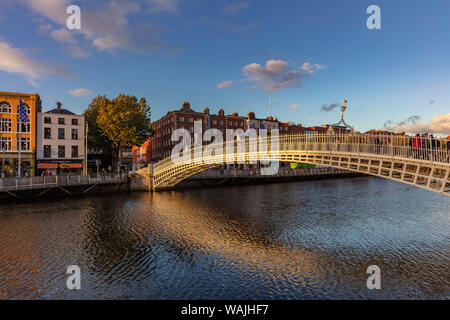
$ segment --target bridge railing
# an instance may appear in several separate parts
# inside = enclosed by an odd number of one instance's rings
[[[220,155],[212,153],[208,160],[214,161],[219,164],[227,162],[236,157],[242,159],[245,153],[253,159],[261,157],[261,153],[266,154],[263,158],[277,160],[278,153],[289,150],[319,152],[359,154],[368,154],[382,156],[423,160],[441,163],[450,163],[450,142],[445,139],[434,139],[417,137],[390,135],[356,134],[300,134],[298,135],[287,135],[251,138],[247,137],[239,137],[232,141],[220,143],[213,143],[185,151],[186,155],[190,153],[191,157],[186,158],[183,163],[203,162],[206,158],[204,156],[206,148],[222,150]],[[153,172],[157,173],[175,165],[170,156],[154,165]],[[263,141],[267,146],[266,151],[257,150]],[[232,150],[232,154],[229,154],[228,150]]]
[[[63,176],[50,176],[30,177],[26,177],[4,178],[0,179],[0,192],[37,189],[61,186],[93,185],[94,184],[109,184],[126,182],[128,178],[126,175],[101,175],[93,177],[85,175],[67,175]]]

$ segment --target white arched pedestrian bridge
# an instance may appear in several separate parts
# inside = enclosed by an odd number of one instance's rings
[[[308,134],[304,135],[290,135],[274,136],[265,138],[237,139],[231,142],[215,143],[184,151],[184,159],[176,161],[171,157],[165,159],[148,168],[143,169],[138,173],[147,175],[150,190],[162,190],[171,188],[181,181],[195,174],[211,168],[233,163],[280,162],[294,162],[327,166],[380,177],[400,182],[444,194],[450,196],[450,151],[446,140],[423,140],[417,144],[413,144],[412,137],[402,136],[347,134],[343,135],[335,134]],[[267,147],[263,149],[261,141],[267,143]]]

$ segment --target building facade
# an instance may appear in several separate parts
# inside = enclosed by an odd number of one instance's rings
[[[15,93],[9,92],[0,92],[0,157],[1,169],[8,176],[15,176],[19,174],[19,159],[20,157],[21,176],[33,176],[35,173],[35,159],[37,123],[37,113],[41,111],[41,100],[38,94]],[[19,97],[25,109],[30,122],[21,124],[21,127],[19,131]],[[20,156],[19,153],[19,145],[20,147]]]
[[[280,123],[279,124],[279,133],[280,135],[295,134],[304,134],[306,128],[302,127],[301,123],[296,125],[289,122],[282,122]]]
[[[37,119],[38,126],[37,137],[37,174],[41,174],[45,172],[55,175],[66,174],[83,174],[85,155],[85,121],[84,116],[75,114],[69,110],[61,108],[61,103],[57,102],[57,108],[46,112],[38,112]]]
[[[152,138],[150,138],[141,146],[133,146],[132,151],[132,160],[133,170],[137,170],[151,163],[152,157]]]
[[[189,102],[184,102],[181,109],[173,111],[169,111],[166,115],[152,124],[152,127],[155,131],[152,140],[152,161],[158,161],[170,156],[173,148],[177,144],[171,140],[172,132],[177,129],[185,129],[189,131],[191,135],[191,141],[193,144],[194,130],[194,123],[201,120],[203,133],[208,129],[213,128],[221,131],[224,141],[226,141],[226,130],[231,129],[235,130],[238,129],[247,130],[246,118],[234,113],[230,115],[226,115],[223,109],[219,110],[218,114],[210,114],[209,108],[205,108],[203,112],[198,112],[192,109]]]
[[[160,119],[155,122],[151,125],[155,132],[151,140],[151,161],[156,162],[170,156],[173,148],[177,142],[171,142],[171,137],[174,130],[179,129],[185,129],[189,131],[191,135],[191,141],[193,144],[194,130],[194,125],[196,121],[202,121],[202,130],[215,129],[219,130],[222,134],[223,141],[227,141],[227,129],[238,130],[245,132],[249,129],[255,129],[258,133],[261,128],[268,130],[268,135],[270,135],[270,130],[279,129],[281,134],[304,133],[305,129],[300,125],[284,124],[279,122],[277,118],[271,117],[267,117],[266,119],[256,118],[254,112],[249,112],[247,116],[240,116],[236,111],[230,115],[226,115],[224,110],[220,109],[217,114],[211,114],[209,108],[205,108],[203,112],[198,112],[192,109],[189,102],[184,102],[181,109],[174,111],[170,111]],[[136,161],[136,164],[138,161],[150,163],[138,154],[146,153],[136,146],[133,150],[133,159],[141,159]],[[204,140],[202,144],[207,144]]]

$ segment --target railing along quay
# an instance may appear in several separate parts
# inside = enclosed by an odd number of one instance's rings
[[[126,175],[104,175],[98,176],[76,175],[68,175],[66,176],[54,176],[10,178],[6,178],[0,179],[0,192],[6,192],[26,190],[43,189],[55,187],[82,186],[104,184],[126,183],[128,179]]]

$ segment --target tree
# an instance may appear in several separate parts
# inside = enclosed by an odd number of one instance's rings
[[[151,116],[150,107],[144,98],[138,99],[134,96],[124,95],[122,94],[110,101],[105,97],[98,97],[93,100],[92,107],[92,114],[96,116],[96,123],[97,127],[93,129],[98,131],[99,133],[110,141],[113,151],[114,159],[118,161],[120,157],[120,153],[123,147],[131,147],[134,145],[141,145],[151,136],[153,132],[151,128]]]
[[[105,96],[100,96],[100,95],[93,99],[89,106],[84,113],[85,118],[88,125],[88,145],[90,149],[94,149],[96,151],[101,151],[102,156],[101,159],[103,165],[110,163],[112,164],[112,158],[113,154],[112,149],[112,144],[108,137],[104,136],[100,130],[97,123],[98,114],[100,109],[104,108],[112,102]]]

